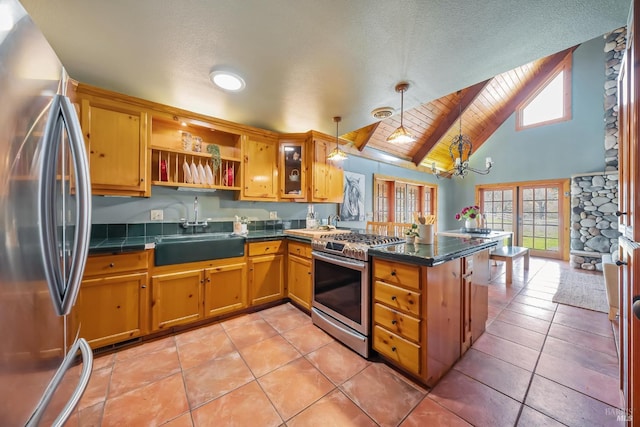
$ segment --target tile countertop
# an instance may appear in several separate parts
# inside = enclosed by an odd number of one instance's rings
[[[435,236],[434,244],[401,244],[369,249],[369,254],[374,257],[427,266],[432,266],[463,257],[487,248],[490,248],[497,245],[496,241],[480,238],[466,238],[442,236]]]
[[[136,251],[154,248],[158,238],[170,236],[142,236],[140,237],[95,238],[90,240],[89,254],[112,253],[132,251]],[[292,236],[285,235],[281,229],[276,231],[252,231],[246,236],[237,236],[245,238],[248,241],[264,241],[281,239],[285,237],[291,238]],[[216,238],[221,235],[222,237],[231,236],[231,233],[202,233],[201,237],[212,236]],[[296,237],[295,240],[308,242],[311,240],[303,237]],[[175,235],[179,237],[185,235]]]

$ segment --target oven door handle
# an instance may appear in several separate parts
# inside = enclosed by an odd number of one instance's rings
[[[366,262],[362,261],[353,260],[349,258],[334,256],[314,251],[312,253],[312,258],[317,259],[330,263],[348,268],[355,269],[362,271],[366,271]]]

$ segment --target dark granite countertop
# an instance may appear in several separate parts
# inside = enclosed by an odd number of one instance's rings
[[[440,236],[436,236],[434,240],[434,244],[401,244],[378,248],[369,249],[369,254],[374,257],[427,266],[432,266],[469,255],[484,249],[496,246],[498,242],[480,238],[464,238]]]

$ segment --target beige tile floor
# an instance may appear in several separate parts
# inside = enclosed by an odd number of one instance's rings
[[[516,262],[513,285],[505,286],[503,265],[493,266],[494,281],[489,289],[490,315],[486,332],[444,378],[431,390],[415,384],[382,363],[363,359],[314,326],[308,317],[289,303],[102,356],[96,359],[90,384],[68,426],[355,426],[541,426],[545,425],[594,426],[622,425],[615,421],[619,405],[617,353],[612,324],[606,314],[553,303],[551,299],[560,280],[602,281],[602,275],[573,270],[564,262],[533,258],[528,273]]]

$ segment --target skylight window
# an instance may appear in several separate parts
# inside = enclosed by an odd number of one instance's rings
[[[516,124],[516,130],[521,130],[533,127],[565,121],[571,120],[571,55],[568,55],[559,67],[540,88],[526,101],[517,109]]]

